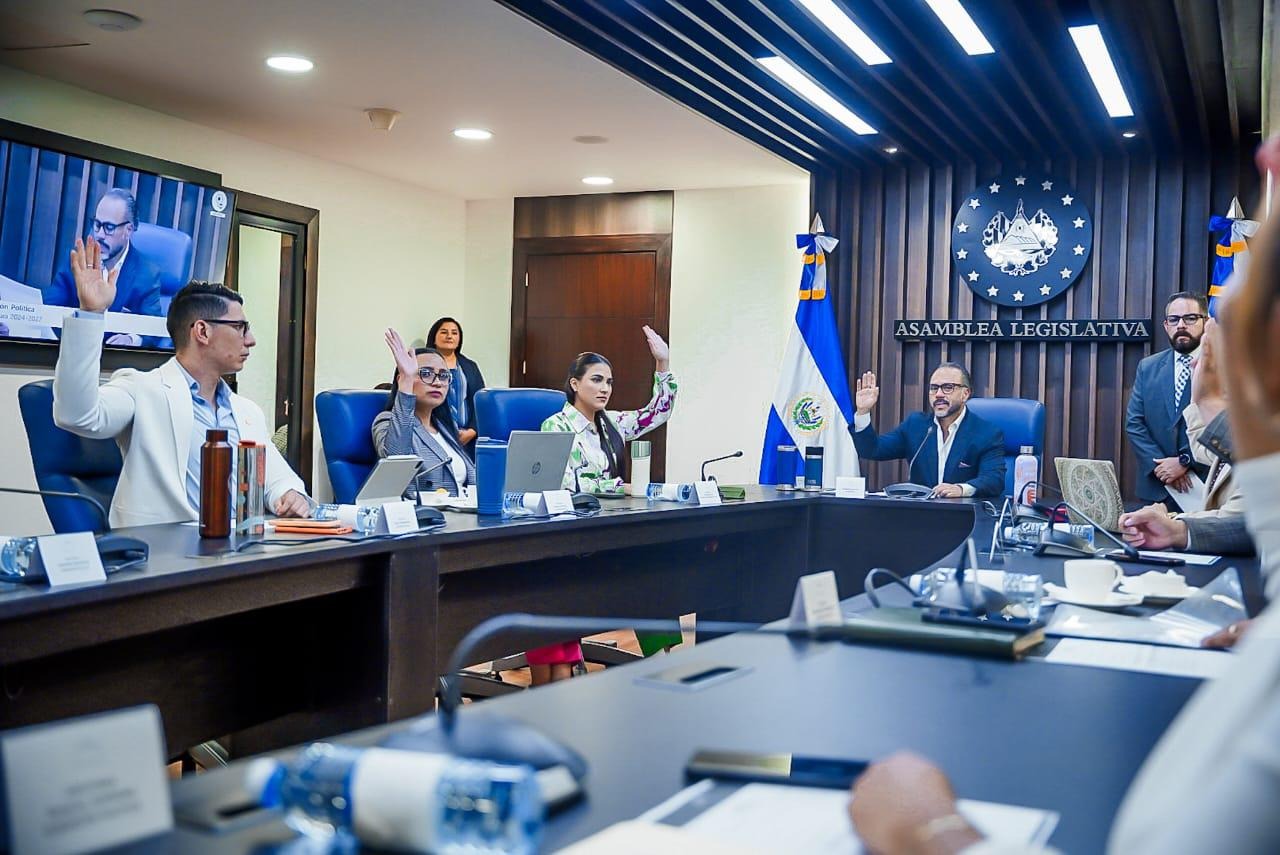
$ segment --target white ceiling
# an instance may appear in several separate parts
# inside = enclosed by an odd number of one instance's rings
[[[87,41],[90,46],[0,53],[0,62],[175,116],[468,199],[590,192],[579,179],[604,173],[617,180],[608,191],[762,185],[806,181],[808,174],[643,86],[491,0],[109,0],[103,4],[140,16],[145,24],[133,32],[108,33],[83,20],[84,0],[0,0],[0,47]],[[301,53],[317,64],[310,74],[289,77],[265,68],[264,57],[277,53]],[[376,106],[393,107],[403,114],[391,133],[372,131],[362,109]],[[449,132],[457,126],[489,127],[496,136],[484,144],[457,140]],[[607,144],[585,145],[572,141],[578,135],[606,136]]]

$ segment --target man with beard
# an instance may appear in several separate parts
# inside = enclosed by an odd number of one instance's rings
[[[1207,301],[1204,295],[1179,291],[1170,297],[1165,306],[1164,327],[1172,347],[1144,359],[1138,366],[1127,408],[1126,431],[1139,460],[1138,496],[1146,501],[1163,502],[1173,510],[1181,510],[1174,496],[1190,489],[1193,472],[1203,480],[1208,468],[1194,459],[1188,438],[1183,411],[1191,400],[1192,366],[1199,353],[1207,316]]]
[[[914,412],[889,434],[879,435],[871,422],[870,413],[878,400],[879,391],[875,374],[867,371],[856,383],[854,422],[850,429],[856,449],[861,459],[877,460],[910,459],[910,481],[933,489],[932,496],[941,498],[994,497],[1002,494],[1005,483],[1004,440],[1001,429],[967,410],[966,403],[972,394],[972,382],[969,372],[957,363],[944,362],[933,372],[928,386],[930,413]]]

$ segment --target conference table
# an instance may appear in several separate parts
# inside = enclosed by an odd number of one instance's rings
[[[486,617],[513,611],[661,619],[696,610],[700,618],[764,622],[786,616],[799,575],[834,569],[847,612],[866,608],[862,578],[877,565],[907,573],[953,562],[968,535],[985,544],[994,522],[979,502],[838,498],[752,487],[745,501],[706,508],[632,500],[606,501],[601,515],[564,521],[504,522],[451,513],[445,530],[397,540],[259,547],[230,554],[198,539],[189,525],[135,530],[153,544],[149,565],[87,589],[0,591],[0,643],[5,669],[4,727],[148,701],[160,705],[170,748],[234,731],[237,756],[321,738],[370,745],[432,707],[434,679],[462,634]],[[1059,810],[1063,816],[1051,842],[1068,851],[1100,851],[1121,796],[1154,743],[1198,685],[1198,680],[1025,661],[1007,662],[945,654],[740,633],[566,683],[484,701],[482,707],[528,721],[582,753],[590,764],[585,800],[550,819],[545,843],[551,850],[642,812],[680,790],[687,758],[698,748],[780,751],[866,759],[909,747],[943,764],[961,796]],[[278,815],[246,809],[242,765],[181,780],[172,788],[179,828],[159,846],[186,852],[248,852],[289,839]],[[640,679],[680,663],[735,669],[731,677],[699,691],[675,692]],[[1203,584],[1229,565],[1240,569],[1249,603],[1260,604],[1256,560],[1183,568],[1191,584]],[[1003,565],[1061,582],[1062,560],[1011,554]]]

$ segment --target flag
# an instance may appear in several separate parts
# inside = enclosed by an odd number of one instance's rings
[[[1254,236],[1260,224],[1256,221],[1245,219],[1237,197],[1234,199],[1226,217],[1214,216],[1210,218],[1209,231],[1219,237],[1216,247],[1216,255],[1209,291],[1208,311],[1210,315],[1216,317],[1217,303],[1227,292],[1229,282],[1235,274],[1241,277],[1246,275],[1250,254],[1246,238]]]
[[[797,248],[803,250],[804,261],[797,307],[766,427],[759,479],[762,484],[777,484],[777,446],[794,445],[797,449],[795,472],[803,472],[801,458],[806,448],[818,446],[824,448],[823,487],[834,487],[836,477],[859,475],[858,459],[849,430],[854,413],[834,315],[827,293],[826,255],[837,246],[837,239],[822,233],[822,222],[816,215],[810,233],[796,236]]]

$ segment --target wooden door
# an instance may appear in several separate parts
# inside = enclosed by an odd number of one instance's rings
[[[571,362],[583,351],[596,351],[612,363],[615,386],[609,409],[624,410],[641,408],[651,397],[654,364],[641,328],[646,324],[668,337],[671,239],[669,235],[612,236],[518,239],[514,269],[512,372],[514,385],[559,389],[564,387]],[[665,476],[665,426],[644,437],[654,442],[653,481]]]

